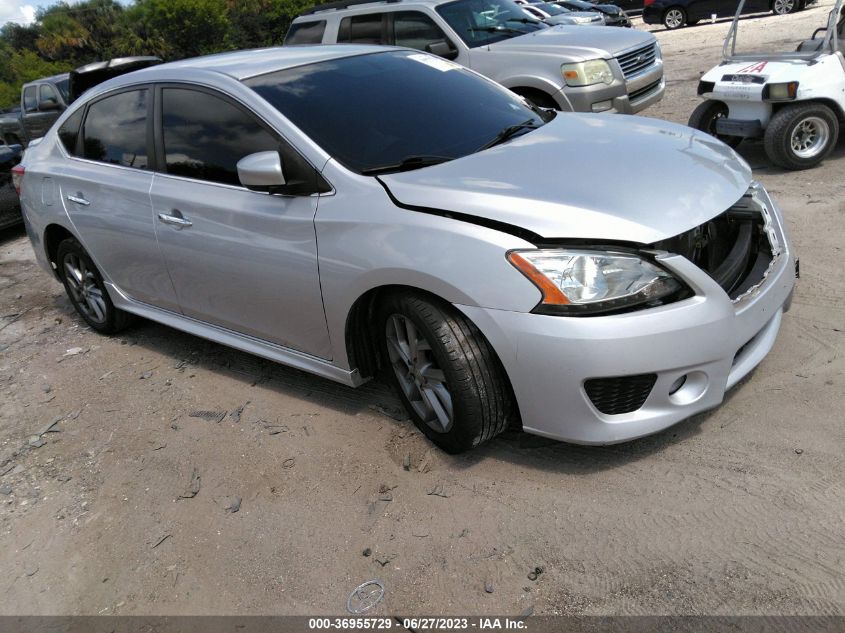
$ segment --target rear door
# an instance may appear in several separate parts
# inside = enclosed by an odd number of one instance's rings
[[[314,221],[318,199],[317,195],[272,195],[250,191],[240,185],[235,164],[243,157],[259,151],[280,151],[287,182],[294,181],[297,169],[317,174],[283,139],[242,105],[213,90],[166,85],[157,88],[156,138],[162,172],[155,175],[152,198],[159,242],[176,289],[181,310],[186,316],[324,358],[332,358],[320,289]]]
[[[150,195],[153,177],[151,158],[152,121],[150,116],[152,89],[133,87],[95,100],[69,118],[59,130],[59,138],[70,155],[58,177],[62,201],[77,234],[103,274],[124,293],[135,300],[174,311],[178,309],[175,293],[157,244]]]

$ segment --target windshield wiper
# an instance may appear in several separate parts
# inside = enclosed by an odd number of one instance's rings
[[[490,26],[484,27],[478,27],[467,29],[470,33],[479,31],[493,33],[506,33],[525,34],[528,32],[519,29],[501,26],[496,27]]]
[[[451,157],[424,155],[412,155],[404,158],[397,163],[372,167],[361,171],[361,175],[375,175],[396,172],[402,172],[447,162],[454,159]]]
[[[478,149],[477,152],[479,152],[500,144],[508,140],[513,137],[522,130],[528,130],[535,129],[539,127],[533,118],[505,128],[499,132],[496,137]]]
[[[515,22],[525,24],[543,24],[543,22],[539,20],[530,18],[510,18],[505,21],[508,22]]]

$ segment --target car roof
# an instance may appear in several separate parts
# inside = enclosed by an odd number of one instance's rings
[[[68,80],[69,76],[69,73],[63,73],[55,75],[41,78],[25,83],[24,86],[35,85],[35,84],[46,83],[56,84],[64,80]]]
[[[150,80],[155,80],[155,75],[170,75],[172,70],[188,70],[192,69],[218,72],[238,80],[308,64],[372,53],[382,53],[389,49],[383,46],[342,44],[329,46],[313,45],[279,47],[223,53],[172,62],[137,71],[124,76],[137,79],[142,74]]]
[[[308,15],[321,14],[332,11],[343,11],[349,9],[381,7],[389,6],[397,4],[406,5],[410,4],[436,6],[451,0],[339,0],[339,1],[322,4],[317,5],[299,13],[299,17]]]

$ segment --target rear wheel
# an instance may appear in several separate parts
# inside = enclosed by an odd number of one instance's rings
[[[506,428],[514,412],[511,390],[500,363],[492,348],[478,329],[459,312],[447,304],[425,296],[409,293],[402,293],[389,296],[379,308],[376,324],[382,358],[387,369],[388,379],[393,383],[416,426],[434,443],[448,453],[460,453],[496,436]]]
[[[67,238],[59,244],[56,257],[59,274],[72,304],[81,317],[94,329],[101,333],[108,334],[117,333],[131,323],[132,315],[114,307],[106,289],[101,275],[88,254],[75,238]]]
[[[672,30],[682,27],[686,22],[686,13],[681,7],[671,7],[665,11],[662,22],[666,29]]]
[[[794,10],[795,6],[795,0],[774,0],[772,4],[772,10],[773,14],[778,15],[784,15],[790,13]]]
[[[827,105],[816,103],[788,105],[779,110],[771,119],[764,135],[764,144],[765,150],[771,161],[781,167],[792,170],[800,170],[814,167],[827,157],[836,145],[839,133],[839,122],[834,112]]]
[[[742,137],[721,134],[717,134],[716,129],[716,122],[720,119],[727,118],[729,110],[727,105],[723,102],[714,100],[706,100],[698,105],[692,113],[688,122],[688,126],[700,130],[717,138],[732,148],[736,148],[742,141]]]

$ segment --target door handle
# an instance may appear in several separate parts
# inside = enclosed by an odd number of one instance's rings
[[[158,217],[161,222],[174,226],[178,229],[186,228],[192,226],[192,222],[184,218],[178,210],[174,210],[173,215],[165,213],[159,213]]]
[[[66,197],[67,200],[76,204],[84,206],[89,206],[90,202],[85,199],[81,194],[77,193],[79,194],[73,195],[68,194]]]

